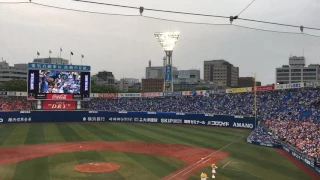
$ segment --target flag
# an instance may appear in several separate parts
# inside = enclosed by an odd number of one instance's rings
[[[71,55],[73,55],[73,52],[71,52]]]
[[[60,52],[62,52],[63,51],[61,47],[60,48]]]
[[[81,55],[82,58],[84,58],[84,55]]]
[[[50,55],[52,52],[50,49],[49,51]]]
[[[39,57],[40,54],[37,50],[37,54]]]

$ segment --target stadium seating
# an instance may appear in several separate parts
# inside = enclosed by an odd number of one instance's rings
[[[256,128],[251,134],[249,138],[253,141],[259,142],[270,143],[276,140],[282,140],[298,148],[308,156],[320,160],[320,89],[315,88],[309,89],[292,89],[282,90],[262,91],[257,93],[257,117],[264,125]],[[122,111],[138,111],[161,112],[205,113],[229,115],[254,115],[254,95],[251,91],[250,93],[239,93],[215,95],[211,94],[210,97],[204,96],[157,97],[151,98],[118,98],[112,99],[94,98],[89,102],[85,102],[83,106],[85,110]],[[25,98],[17,99],[0,99],[0,110],[4,111],[21,110],[32,110],[31,102],[27,102]]]

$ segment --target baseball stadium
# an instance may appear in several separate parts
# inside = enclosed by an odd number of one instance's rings
[[[155,1],[129,1],[113,4],[111,0],[72,0],[68,1],[48,0],[21,0],[0,1],[0,56],[5,58],[0,63],[0,180],[233,180],[320,180],[320,64],[306,65],[305,55],[319,60],[319,43],[316,34],[320,29],[312,26],[319,20],[314,19],[319,11],[319,3],[310,0],[306,3],[282,0],[275,2],[236,1],[229,0],[212,2],[208,0],[203,2],[189,1],[169,2]],[[275,82],[269,65],[286,57],[290,53],[289,64],[275,69]],[[242,65],[243,69],[240,77],[239,68],[225,60]],[[147,71],[141,81],[132,77],[141,77],[143,68]],[[256,71],[260,78],[271,83],[259,84]],[[291,52],[302,52],[303,56],[291,56]],[[52,47],[60,47],[55,58]],[[156,63],[161,66],[151,66],[152,57]],[[177,67],[194,69],[178,71]],[[112,72],[119,77],[123,75],[119,82]],[[264,15],[261,11],[272,8]],[[256,5],[257,11],[247,11],[255,8],[252,4]],[[148,67],[140,66],[149,61]],[[6,61],[20,64],[9,65]],[[28,61],[25,65],[21,59]]]
[[[2,92],[1,101],[2,106],[0,132],[1,136],[0,161],[0,180],[71,179],[198,179],[202,177],[218,179],[319,179],[319,147],[317,143],[319,132],[319,90],[309,83],[278,85],[219,90],[147,93],[108,93],[90,93],[90,101],[70,101],[75,95],[69,94],[46,94],[46,100],[29,100],[37,97],[41,98],[41,93],[33,95],[23,92]],[[33,68],[29,73],[35,73]],[[29,79],[28,83],[34,83]]]

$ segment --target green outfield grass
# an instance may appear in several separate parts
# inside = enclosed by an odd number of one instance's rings
[[[225,148],[230,154],[217,164],[219,168],[217,171],[217,179],[233,179],[237,180],[260,179],[289,180],[298,179],[300,180],[309,179],[306,175],[276,151],[274,149],[252,145],[245,142],[245,137],[251,132],[246,130],[207,127],[203,126],[187,126],[156,124],[94,123],[61,123],[57,124],[50,123],[46,124],[14,124],[0,125],[0,147],[28,144],[36,144],[58,142],[101,141],[130,141],[157,142],[190,145],[216,149],[217,150],[229,144],[242,137],[244,138]],[[131,180],[152,179],[159,179],[184,166],[184,162],[174,158],[131,153],[127,153],[107,151],[89,151],[81,152],[65,153],[29,160],[0,167],[0,180],[38,180],[97,179],[127,179]],[[98,175],[77,173],[71,170],[77,164],[91,161],[111,161],[120,164],[121,168],[117,171]],[[200,171],[189,180],[199,180]],[[210,168],[208,167],[202,170],[210,175]]]

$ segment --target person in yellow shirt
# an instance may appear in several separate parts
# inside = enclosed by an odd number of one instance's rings
[[[211,165],[212,169],[212,178],[214,179],[215,178],[216,170],[218,167],[214,164]]]
[[[201,180],[207,180],[208,179],[207,174],[202,172],[200,176],[201,178]]]

